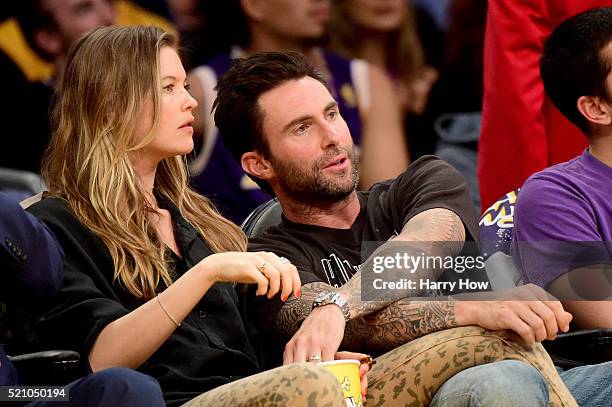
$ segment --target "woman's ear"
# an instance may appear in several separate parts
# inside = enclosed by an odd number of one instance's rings
[[[592,124],[605,125],[610,125],[612,122],[612,107],[609,102],[597,96],[581,96],[577,102],[577,107],[581,114]]]
[[[255,151],[249,151],[251,152],[244,153],[241,158],[241,164],[244,171],[249,174],[253,176],[264,180],[268,180],[274,176],[274,171],[269,161],[264,158],[261,154]]]

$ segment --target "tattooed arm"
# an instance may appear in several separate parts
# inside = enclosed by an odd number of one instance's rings
[[[362,273],[360,269],[343,287],[335,288],[320,282],[310,283],[303,286],[301,298],[291,297],[280,310],[275,319],[275,328],[278,333],[287,338],[291,338],[285,351],[285,362],[298,361],[307,353],[326,353],[326,348],[318,342],[329,342],[331,337],[335,337],[337,344],[331,346],[337,348],[344,337],[345,346],[357,344],[383,350],[389,349],[423,335],[443,329],[456,326],[453,301],[438,302],[385,299],[374,301],[362,301],[361,285]],[[465,230],[461,219],[449,209],[435,208],[420,213],[409,220],[394,241],[420,242],[443,241],[456,242],[456,245],[446,245],[446,255],[458,254],[461,250],[465,239]],[[321,291],[334,291],[340,293],[348,302],[350,313],[350,319],[345,329],[340,307],[327,306],[311,311],[313,300]],[[305,331],[319,330],[329,338],[311,338],[303,339]],[[419,270],[419,276],[436,278],[435,270]],[[384,251],[388,243],[379,248],[369,259]],[[314,349],[304,353],[296,349],[304,346]],[[341,334],[337,325],[341,325]],[[416,297],[419,291],[414,291]],[[293,356],[299,354],[298,358]]]
[[[425,301],[402,299],[372,314],[349,321],[346,325],[344,337],[342,344],[346,349],[357,349],[364,346],[371,351],[385,352],[412,340],[431,333],[458,326],[455,306],[457,302],[453,300],[445,300]]]

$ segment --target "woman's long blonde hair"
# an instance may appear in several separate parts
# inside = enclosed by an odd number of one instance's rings
[[[71,49],[67,58],[66,70],[55,103],[53,115],[53,135],[43,163],[42,173],[52,195],[66,200],[80,221],[102,239],[109,250],[115,266],[115,279],[137,298],[148,299],[154,296],[161,279],[168,286],[172,280],[165,261],[166,247],[158,237],[150,218],[153,208],[147,205],[144,189],[140,185],[128,158],[128,153],[140,149],[151,141],[159,121],[161,85],[159,62],[160,49],[165,46],[176,47],[175,38],[158,28],[136,26],[122,28],[112,27],[100,28],[82,37]],[[188,176],[184,157],[177,156],[163,160],[157,167],[154,187],[157,194],[172,201],[214,252],[246,249],[246,238],[238,227],[221,216],[212,206],[209,200],[193,191],[187,185]],[[153,126],[144,139],[136,131],[144,106],[149,99],[153,105]]]

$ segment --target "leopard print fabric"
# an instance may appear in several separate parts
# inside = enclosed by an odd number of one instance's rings
[[[549,391],[549,406],[554,407],[577,407],[576,402],[560,378],[549,356],[540,344],[530,346],[522,345],[512,333],[505,331],[489,331],[479,327],[469,326],[450,329],[427,335],[403,345],[379,357],[368,375],[369,384],[366,402],[367,407],[384,406],[427,406],[440,386],[448,379],[462,370],[475,366],[502,360],[517,360],[531,365],[538,369],[547,382]],[[277,368],[222,386],[199,396],[184,405],[189,407],[220,406],[300,406],[325,407],[346,406],[338,383],[334,376],[323,368],[310,363],[301,363]]]

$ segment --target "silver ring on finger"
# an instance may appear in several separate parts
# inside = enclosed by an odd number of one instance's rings
[[[309,357],[308,361],[311,362],[320,362],[321,360],[322,359],[320,354],[316,354],[310,357]]]
[[[264,273],[264,271],[268,264],[269,264],[268,261],[264,260],[262,264],[258,267],[258,269],[263,275]]]
[[[279,256],[279,262],[282,264],[287,264],[291,262],[285,257],[281,256],[280,258]]]

